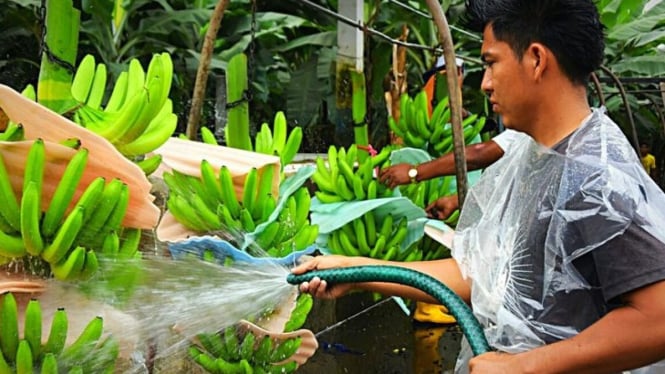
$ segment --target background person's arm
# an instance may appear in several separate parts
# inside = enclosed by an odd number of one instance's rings
[[[476,170],[484,168],[490,165],[503,156],[504,152],[502,148],[492,140],[484,142],[470,145],[465,147],[467,166],[468,170]],[[436,159],[416,166],[418,173],[415,181],[421,181],[443,176],[455,174],[455,162],[453,153],[448,153]],[[383,170],[380,175],[379,181],[386,184],[389,188],[393,188],[397,186],[412,183],[407,173],[413,166],[409,164],[403,163],[389,167]]]

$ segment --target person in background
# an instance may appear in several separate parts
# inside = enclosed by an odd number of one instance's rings
[[[655,157],[651,153],[651,146],[645,142],[640,143],[640,151],[641,161],[643,166],[645,170],[651,177],[655,182],[657,179],[657,170],[656,161]]]
[[[483,32],[481,56],[486,66],[481,86],[506,127],[529,134],[487,170],[470,190],[456,230],[452,259],[403,263],[359,257],[319,256],[292,269],[295,275],[318,269],[371,265],[391,265],[412,269],[435,277],[471,305],[493,351],[474,356],[464,343],[456,370],[461,373],[623,373],[656,374],[665,372],[665,232],[665,195],[644,170],[628,139],[602,109],[591,109],[587,100],[587,84],[590,74],[602,64],[604,47],[603,27],[593,0],[466,0],[466,12],[471,28]],[[335,298],[356,289],[436,303],[430,295],[406,285],[378,282],[331,284],[316,277],[300,285],[300,290],[322,298]]]
[[[400,185],[404,185],[443,176],[454,175],[456,172],[454,154],[451,152],[431,161],[417,165],[405,163],[396,164],[382,170],[379,175],[379,181],[391,189]],[[525,135],[515,131],[507,129],[490,140],[483,142],[466,146],[465,150],[467,166],[469,171],[484,169],[499,159],[517,139]],[[436,65],[422,76],[425,82],[424,89],[427,93],[430,106],[434,95],[437,79],[445,79],[446,68],[444,59],[441,55],[437,60]],[[445,219],[456,210],[457,204],[452,201],[457,197],[450,197],[444,200],[451,203],[446,205],[450,209],[439,209],[436,218]],[[462,86],[464,77],[464,67],[463,60],[456,58],[457,69],[460,87]],[[468,116],[468,112],[463,109],[463,117]]]

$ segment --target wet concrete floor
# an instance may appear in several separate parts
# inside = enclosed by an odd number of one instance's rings
[[[313,308],[304,327],[313,331],[318,336],[319,348],[313,357],[296,371],[299,373],[324,374],[330,373],[361,374],[377,373],[424,374],[452,373],[458,352],[462,334],[457,325],[447,325],[425,324],[414,322],[393,299],[385,299],[375,302],[371,294],[365,293],[357,293],[335,300],[316,300]]]

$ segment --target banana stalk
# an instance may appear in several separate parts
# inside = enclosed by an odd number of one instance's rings
[[[352,115],[354,127],[355,144],[367,147],[369,144],[368,131],[368,127],[365,121],[366,111],[366,86],[364,73],[361,71],[351,71],[352,83]],[[358,156],[358,160],[360,164],[367,158],[368,152],[359,149]]]
[[[46,0],[46,10],[45,23],[46,33],[44,42],[45,46],[42,56],[37,93],[39,103],[61,114],[66,112],[77,104],[72,98],[70,90],[74,72],[67,69],[49,58],[48,51],[53,56],[73,66],[75,62],[77,51],[80,20],[80,11],[72,7],[72,1],[52,0]]]
[[[227,97],[228,103],[236,103],[238,104],[228,109],[228,123],[226,129],[226,137],[227,145],[230,147],[252,151],[252,145],[249,133],[249,105],[247,101],[243,101],[248,86],[247,77],[247,56],[244,54],[238,54],[229,61],[226,74],[227,84]]]

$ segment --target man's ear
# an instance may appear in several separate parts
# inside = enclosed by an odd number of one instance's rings
[[[525,55],[527,59],[527,67],[532,71],[532,75],[533,79],[537,81],[542,79],[553,57],[549,49],[546,48],[543,44],[539,43],[532,43],[527,49]]]

